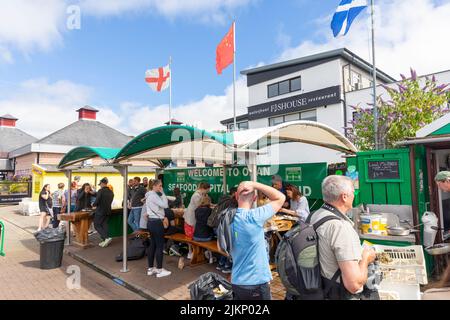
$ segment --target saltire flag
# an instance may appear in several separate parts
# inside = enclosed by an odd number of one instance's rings
[[[216,52],[216,69],[218,74],[221,74],[223,69],[233,62],[234,56],[234,22],[229,31],[221,41],[217,47]]]
[[[146,71],[145,76],[145,81],[146,81],[152,90],[159,92],[168,88],[170,84],[170,68],[168,64],[167,66],[156,68],[158,69],[151,69]]]
[[[367,6],[366,0],[342,0],[339,5],[332,19],[331,24],[331,28],[333,32],[334,37],[337,37],[339,35],[346,35],[352,23],[359,13],[364,10]]]

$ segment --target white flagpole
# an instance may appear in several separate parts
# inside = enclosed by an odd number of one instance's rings
[[[172,125],[172,118],[171,114],[172,102],[172,71],[171,67],[172,59],[170,55],[169,58],[169,70],[170,74],[169,81],[169,125]]]
[[[236,103],[235,101],[236,99],[235,94],[236,96],[235,90],[236,66],[235,68],[236,54],[235,31],[235,21],[233,21],[233,104],[234,124],[234,128],[235,132],[237,130],[236,117]]]
[[[374,0],[371,0],[371,10],[372,42],[372,47],[373,69],[373,104],[374,126],[375,151],[379,149],[378,128],[378,118],[377,101],[376,88],[377,84],[376,75],[377,75],[375,55],[375,42],[374,19]]]

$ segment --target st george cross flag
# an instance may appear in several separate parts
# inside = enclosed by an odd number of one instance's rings
[[[170,83],[170,68],[168,64],[167,66],[154,69],[147,70],[145,74],[145,81],[147,82],[151,89],[152,89],[159,92],[168,88]]]
[[[217,47],[216,52],[216,69],[218,74],[221,74],[223,69],[233,62],[234,56],[234,22],[229,31],[221,41]]]
[[[337,37],[339,35],[346,35],[352,23],[358,14],[368,6],[366,0],[342,0],[339,5],[333,17],[331,24],[331,28],[333,32],[334,37]]]

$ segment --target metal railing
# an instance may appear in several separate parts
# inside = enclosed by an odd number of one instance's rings
[[[0,221],[0,256],[5,256],[4,247],[4,243],[5,227],[2,221]]]

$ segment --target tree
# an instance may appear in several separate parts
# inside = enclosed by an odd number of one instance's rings
[[[450,111],[448,103],[450,99],[450,90],[447,88],[449,84],[438,85],[434,76],[431,78],[425,76],[425,83],[423,87],[420,86],[422,80],[418,78],[415,71],[411,68],[411,77],[407,78],[401,74],[402,80],[395,85],[398,88],[382,85],[388,92],[390,100],[384,101],[380,94],[377,98],[378,114],[378,136],[381,149],[394,148],[396,143],[409,137],[414,137],[417,131]],[[353,120],[348,123],[352,126],[345,128],[349,139],[361,150],[371,150],[375,149],[373,124],[374,118],[372,108],[363,108],[359,106],[350,106],[356,112]],[[374,104],[368,104],[370,107]]]

